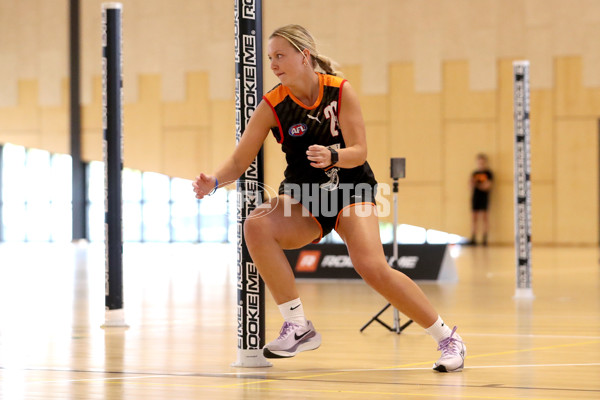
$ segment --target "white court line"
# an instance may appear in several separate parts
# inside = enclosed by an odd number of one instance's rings
[[[476,336],[481,337],[507,337],[524,338],[528,338],[569,339],[598,340],[600,340],[600,336],[593,336],[571,335],[560,335],[538,334],[522,334],[500,333],[485,333],[461,332],[461,336],[468,337],[472,337]],[[421,336],[427,336],[422,332],[402,332],[402,335]]]

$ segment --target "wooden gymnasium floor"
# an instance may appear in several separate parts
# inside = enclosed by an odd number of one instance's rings
[[[235,359],[235,251],[230,245],[125,245],[125,283],[126,317],[131,328],[103,330],[103,249],[101,245],[0,244],[0,398],[9,400],[24,399],[369,399],[600,399],[600,271],[597,248],[534,248],[534,301],[514,301],[514,252],[510,247],[462,248],[456,260],[460,278],[457,285],[421,285],[449,324],[456,324],[468,345],[467,367],[462,373],[440,374],[429,370],[437,355],[433,341],[415,324],[398,336],[374,325],[359,334],[359,328],[386,303],[361,282],[300,282],[300,288],[305,308],[323,337],[322,348],[287,360],[275,360],[272,368],[239,369],[229,366]],[[268,341],[278,333],[281,321],[276,309],[268,296]],[[391,322],[392,312],[384,315]]]

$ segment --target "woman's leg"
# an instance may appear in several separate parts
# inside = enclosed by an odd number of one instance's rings
[[[444,323],[420,288],[409,278],[402,273],[390,267],[387,263],[380,240],[378,219],[374,205],[361,205],[357,204],[345,210],[340,217],[340,221],[336,229],[346,243],[354,267],[367,283],[382,295],[396,308],[423,327],[438,343],[438,348],[442,353],[440,359],[434,364],[433,369],[441,372],[458,371],[462,370],[466,353],[466,347],[459,335],[455,335],[455,329],[451,331]]]
[[[258,207],[245,222],[244,233],[248,249],[257,268],[276,302],[285,321],[280,331],[279,337],[265,345],[263,353],[266,358],[285,358],[295,356],[298,352],[317,349],[320,345],[321,337],[310,321],[306,320],[295,282],[293,271],[282,249],[299,248],[309,243],[321,235],[321,229],[317,222],[309,215],[304,215],[306,212],[301,205],[292,201],[290,197],[284,195]]]
[[[355,269],[367,283],[389,301],[392,305],[424,328],[430,327],[437,319],[438,315],[421,289],[409,278],[404,274],[390,267],[387,262],[384,254],[380,238],[378,218],[373,205],[356,205],[344,210],[336,229],[347,245],[348,251]]]
[[[320,236],[320,228],[317,222],[309,215],[303,215],[303,207],[287,196],[282,195],[266,203],[254,210],[244,224],[244,233],[249,252],[261,275],[277,304],[281,304],[297,298],[298,294],[292,269],[282,249],[300,248]]]

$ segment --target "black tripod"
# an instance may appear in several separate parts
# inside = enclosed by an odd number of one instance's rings
[[[405,166],[406,168],[405,158],[392,158],[390,169],[393,182],[394,221],[393,226],[393,255],[389,262],[390,267],[394,268],[398,261],[398,246],[397,237],[398,215],[398,178],[405,178]],[[410,320],[402,325],[400,325],[400,320],[399,311],[395,308],[393,309],[394,313],[393,327],[391,327],[379,318],[392,304],[388,303],[363,326],[360,330],[360,332],[364,331],[372,322],[376,321],[392,332],[399,334],[411,324],[414,322]]]

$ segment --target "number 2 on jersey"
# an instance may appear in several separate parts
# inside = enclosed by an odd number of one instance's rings
[[[337,129],[338,122],[337,119],[337,101],[332,101],[324,110],[324,117],[330,120],[330,129],[332,136],[336,136],[340,133]]]

